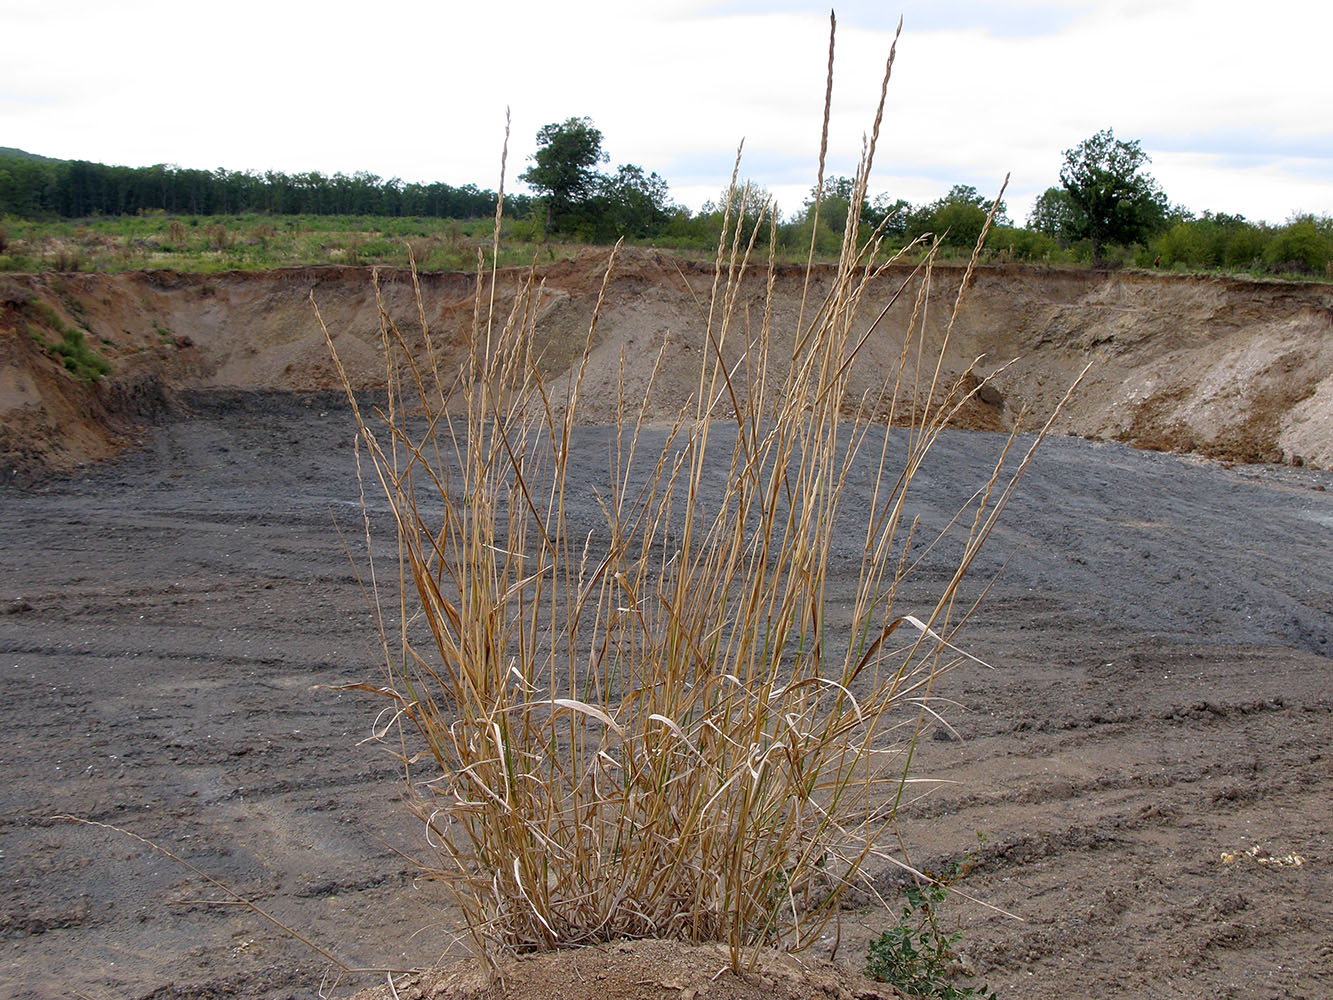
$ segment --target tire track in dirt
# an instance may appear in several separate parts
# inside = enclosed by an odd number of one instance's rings
[[[365,551],[348,420],[293,400],[232,398],[213,413],[160,426],[140,452],[34,491],[4,489],[0,544],[12,569],[0,594],[0,678],[5,686],[6,781],[1,784],[0,995],[308,997],[329,971],[322,959],[218,895],[208,885],[130,839],[50,818],[62,812],[105,819],[174,850],[358,964],[428,963],[451,945],[451,917],[395,851],[419,852],[418,833],[397,804],[397,766],[381,749],[361,745],[383,704],[330,686],[378,677],[365,600],[333,521],[358,559]],[[1333,767],[1329,645],[1333,476],[1307,470],[1219,466],[1071,438],[1048,443],[968,586],[972,595],[1005,568],[960,639],[995,667],[959,669],[942,679],[939,693],[962,706],[948,717],[961,740],[923,736],[916,773],[950,781],[903,810],[901,832],[912,860],[934,867],[976,854],[960,889],[1023,920],[956,899],[945,906],[962,923],[964,963],[1008,996],[1328,996],[1327,928],[1333,925]],[[912,503],[923,530],[941,526],[1001,445],[992,434],[945,434]],[[893,918],[846,911],[840,955],[850,959]],[[839,534],[829,618],[845,603],[861,541]],[[588,483],[605,471],[606,432],[580,431]],[[930,563],[902,595],[908,609],[925,603],[944,568]],[[591,498],[569,530],[596,524]],[[343,996],[356,983],[346,978],[325,990]],[[869,485],[860,469],[851,496]]]

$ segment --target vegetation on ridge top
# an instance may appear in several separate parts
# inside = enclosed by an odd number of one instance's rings
[[[262,269],[292,264],[407,264],[406,240],[423,270],[474,268],[478,250],[487,251],[499,195],[475,185],[417,184],[372,175],[191,170],[164,164],[135,168],[46,158],[0,148],[0,271],[119,270],[159,267],[193,271]],[[1198,216],[1170,203],[1146,169],[1150,160],[1138,141],[1117,139],[1107,128],[1065,152],[1059,182],[1040,195],[1023,226],[1012,224],[1001,204],[982,259],[1329,277],[1333,262],[1333,218],[1298,214],[1279,227],[1209,210]],[[603,135],[589,118],[572,118],[540,128],[537,151],[522,177],[538,194],[505,194],[503,224],[508,264],[529,261],[538,247],[554,257],[560,244],[608,244],[620,238],[680,251],[711,253],[723,228],[724,197],[695,212],[672,202],[665,179],[632,163],[603,174]],[[885,194],[859,197],[855,213],[863,237],[881,225],[887,248],[898,249],[927,233],[940,235],[945,255],[969,256],[990,204],[973,186],[959,184],[934,201],[918,205]],[[757,246],[774,239],[779,258],[801,261],[812,243],[819,258],[832,259],[838,254],[852,207],[852,178],[825,178],[818,218],[813,188],[802,207],[758,234]],[[752,221],[769,198],[763,186],[750,184],[741,215]]]

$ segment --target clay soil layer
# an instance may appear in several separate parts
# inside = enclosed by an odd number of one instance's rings
[[[381,747],[365,745],[381,703],[330,686],[378,677],[369,612],[349,555],[364,569],[364,537],[348,412],[335,396],[214,392],[190,399],[194,412],[160,426],[120,459],[34,489],[4,488],[2,628],[6,778],[0,785],[2,995],[6,997],[340,997],[385,978],[346,975],[179,864],[121,834],[56,818],[65,813],[126,829],[178,854],[356,967],[405,967],[436,962],[453,944],[452,913],[395,850],[421,853],[419,834],[397,802],[396,770]],[[1333,560],[1333,477],[1320,471],[1218,464],[1063,436],[1047,442],[971,584],[972,596],[1008,561],[965,639],[995,666],[953,672],[940,693],[962,706],[948,714],[959,738],[923,740],[916,773],[948,780],[903,811],[903,844],[914,862],[934,869],[975,854],[961,897],[945,905],[963,930],[960,964],[1007,997],[1320,997],[1333,995],[1333,767]],[[720,958],[675,960],[649,948],[637,978],[614,977],[595,953],[553,968],[521,962],[509,996],[608,996],[741,996],[740,983],[689,972]],[[948,431],[921,476],[912,513],[925,529],[942,527],[1003,443],[999,433]],[[893,921],[864,894],[844,912],[838,958],[859,965],[868,939]],[[608,433],[587,427],[576,440],[577,482],[594,482],[606,465]],[[833,613],[847,598],[860,546],[850,537],[837,547]],[[947,566],[926,563],[903,604],[925,603]],[[597,518],[591,493],[570,504],[579,525]],[[877,887],[891,901],[900,884],[886,865]],[[786,972],[751,984],[771,999]],[[372,509],[372,531],[387,543],[381,513]],[[845,985],[810,995],[856,995]]]

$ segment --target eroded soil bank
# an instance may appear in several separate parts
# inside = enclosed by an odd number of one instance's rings
[[[1243,462],[1333,465],[1333,287],[1130,272],[1100,273],[1012,266],[981,267],[953,328],[943,369],[946,385],[969,369],[995,380],[957,419],[960,427],[994,429],[1046,419],[1083,365],[1093,362],[1091,373],[1056,428],[1063,433]],[[367,389],[383,382],[378,307],[367,268],[313,268],[187,276],[170,272],[0,276],[0,465],[6,478],[24,480],[113,454],[183,388],[316,390],[335,387],[334,371],[310,301],[317,303],[354,383]],[[578,419],[591,425],[608,421],[622,382],[626,393],[641,400],[659,352],[664,365],[650,402],[653,415],[668,417],[698,383],[712,266],[629,247],[617,258],[593,342],[586,406]],[[557,377],[579,362],[605,269],[606,253],[592,252],[542,268],[541,364]],[[421,275],[425,317],[444,364],[460,363],[471,324],[476,280],[468,274]],[[910,283],[868,338],[853,383],[873,411],[888,412],[882,393],[900,354],[917,287]],[[53,323],[77,332],[114,367],[114,375],[91,386],[73,379],[32,337],[58,342]],[[787,266],[776,274],[771,325],[775,357],[789,344],[800,313],[805,269]],[[424,349],[409,274],[386,271],[381,277],[383,300],[410,342]],[[928,357],[945,334],[962,268],[942,265],[934,273],[933,301],[925,320]],[[756,271],[735,303],[748,339],[763,329],[766,275]],[[872,285],[859,313],[867,329],[911,272],[895,267]],[[498,299],[503,304],[527,272],[502,274]],[[910,377],[899,396],[900,408],[927,395]],[[807,294],[816,305],[828,287],[829,272],[820,271]],[[726,352],[739,360],[745,343],[734,334]]]
[[[363,568],[362,524],[349,418],[338,397],[214,393],[144,438],[143,447],[35,490],[1,487],[0,676],[4,688],[5,780],[0,785],[1,997],[339,997],[385,978],[345,975],[184,868],[123,835],[54,818],[69,813],[145,836],[217,878],[354,966],[403,966],[435,962],[453,943],[452,914],[394,850],[423,851],[416,828],[397,802],[396,769],[382,748],[364,743],[383,704],[330,686],[378,678],[369,613],[344,543]],[[967,591],[972,595],[1008,560],[965,640],[995,666],[953,672],[940,694],[959,703],[947,716],[961,739],[927,738],[916,772],[950,781],[907,808],[901,830],[911,859],[932,868],[975,854],[975,865],[945,919],[962,923],[961,963],[1007,998],[1148,997],[1312,998],[1333,995],[1333,772],[1327,755],[1333,742],[1333,475],[1315,470],[1217,464],[1063,436],[1047,442]],[[606,977],[596,955],[526,963],[507,996],[665,997],[747,995],[641,949],[638,976]],[[1002,445],[1000,434],[947,432],[923,473],[911,514],[940,528]],[[894,922],[865,895],[844,912],[839,959],[860,963],[868,940]],[[577,436],[575,481],[593,483],[606,467],[607,433],[590,427]],[[926,602],[949,566],[925,563],[902,604]],[[579,525],[598,519],[592,492],[569,502]],[[849,541],[831,556],[852,575],[860,550]],[[878,886],[891,900],[898,884],[886,864]],[[831,615],[848,599],[834,586]]]

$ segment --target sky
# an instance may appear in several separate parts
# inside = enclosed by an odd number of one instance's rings
[[[788,215],[799,210],[816,179],[828,52],[829,5],[786,0],[563,0],[390,0],[384,3],[161,0],[0,0],[0,144],[51,157],[136,166],[168,163],[190,168],[323,173],[366,171],[384,178],[498,188],[508,116],[507,191],[518,190],[542,125],[587,116],[603,132],[608,169],[630,162],[664,177],[674,201],[696,210],[725,190],[742,140],[740,176],[766,188]],[[836,4],[837,27],[827,175],[852,175],[873,123],[894,28],[903,19],[869,190],[920,205],[963,183],[993,197],[1008,174],[1008,215],[1022,224],[1037,196],[1057,182],[1064,152],[1103,128],[1142,144],[1153,176],[1172,204],[1280,224],[1295,213],[1333,214],[1333,76],[1327,62],[1333,4],[1286,0],[1258,4],[1213,0],[856,0]]]

